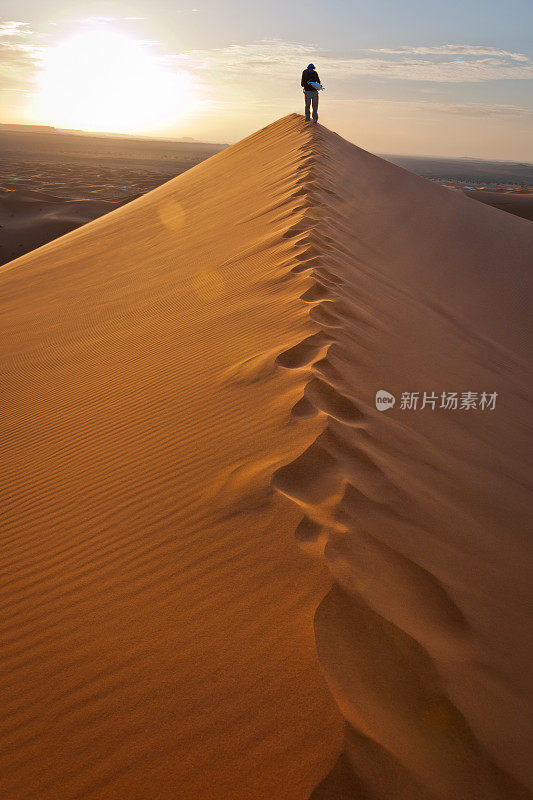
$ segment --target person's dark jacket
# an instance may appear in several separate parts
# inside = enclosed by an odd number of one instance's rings
[[[315,88],[308,84],[311,82],[315,82],[320,83],[320,80],[318,74],[315,70],[304,69],[301,80],[301,85],[305,91],[313,91]]]

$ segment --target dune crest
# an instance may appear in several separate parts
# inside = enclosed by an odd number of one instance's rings
[[[335,699],[346,720],[345,757],[311,797],[428,798],[497,799],[530,797],[532,775],[527,753],[531,735],[531,667],[527,609],[531,594],[531,546],[526,537],[531,454],[519,438],[527,425],[531,374],[524,331],[529,311],[523,292],[532,285],[526,261],[533,245],[533,226],[474,209],[461,198],[367,154],[320,127],[301,151],[313,154],[302,166],[308,225],[302,236],[306,259],[297,262],[296,271],[308,268],[315,285],[300,298],[311,304],[310,317],[321,327],[314,340],[328,343],[292,413],[298,418],[325,414],[326,427],[306,451],[273,475],[273,486],[300,506],[305,516],[296,533],[297,539],[325,543],[325,558],[335,582],[315,616],[318,655]],[[373,393],[384,385],[399,397],[405,388],[437,399],[451,390],[498,393],[499,409],[445,411],[434,404],[416,412],[396,407],[385,416],[373,406]],[[298,369],[304,361],[287,357],[308,345],[305,339],[277,361]]]
[[[2,442],[11,472],[10,491],[3,496],[6,578],[2,586],[6,713],[1,738],[2,791],[21,800],[120,800],[124,797],[353,800],[499,800],[528,798],[533,782],[528,754],[531,634],[526,611],[530,588],[531,543],[526,536],[531,469],[529,315],[531,223],[478,204],[383,161],[293,113],[131,203],[0,268],[5,373],[9,378],[2,419]],[[403,409],[399,397],[405,392],[497,392],[495,410]],[[383,388],[397,396],[395,407],[381,413],[373,400]]]

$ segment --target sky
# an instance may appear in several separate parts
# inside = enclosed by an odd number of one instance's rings
[[[172,0],[85,0],[0,0],[0,121],[170,137],[189,137],[216,142],[234,142],[284,115],[304,108],[299,76],[310,61],[315,64],[325,89],[320,95],[320,121],[354,143],[375,153],[468,157],[533,162],[533,0],[330,0],[326,2],[274,0],[261,4],[247,0],[192,0],[191,4]]]

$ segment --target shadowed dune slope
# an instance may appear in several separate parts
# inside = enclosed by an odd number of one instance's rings
[[[93,199],[75,200],[58,197],[41,191],[23,190],[0,190],[0,264],[7,262],[36,248],[114,209],[118,204],[112,201]]]
[[[344,757],[313,795],[313,800],[350,796],[376,799],[500,800],[531,797],[531,631],[530,627],[532,547],[529,529],[531,502],[531,309],[533,225],[428,182],[368,154],[321,127],[313,133],[313,170],[306,184],[310,227],[307,238],[317,256],[313,265],[314,287],[303,297],[311,303],[310,315],[330,341],[326,356],[314,362],[311,378],[293,412],[299,418],[320,410],[326,417],[326,428],[304,453],[275,473],[272,484],[301,507],[306,517],[295,533],[322,546],[335,583],[318,608],[315,621],[318,655],[333,694],[346,720]],[[398,398],[393,409],[376,410],[375,393],[383,388]],[[402,394],[418,395],[418,408],[402,408]],[[453,391],[458,393],[458,409],[440,407]],[[482,395],[497,394],[494,410],[487,408]]]
[[[524,218],[533,221],[533,193],[501,192],[482,190],[469,190],[465,189],[464,192],[467,196],[493,206],[507,212]]]
[[[3,503],[5,580],[2,584],[5,710],[1,744],[2,790],[7,797],[43,799],[196,798],[354,800],[526,800],[533,785],[530,760],[531,544],[528,534],[531,472],[530,259],[533,225],[424,180],[357,148],[321,126],[305,126],[300,116],[291,114],[143,197],[5,266],[0,272],[5,388],[1,443],[11,479]],[[494,410],[439,408],[442,392],[498,393]],[[395,407],[380,413],[373,402],[380,388],[397,396]],[[417,410],[402,409],[402,392],[420,393]],[[423,392],[436,399],[421,409]]]

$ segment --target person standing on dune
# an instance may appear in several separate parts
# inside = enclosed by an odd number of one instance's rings
[[[314,124],[318,122],[318,105],[319,99],[318,92],[318,88],[321,87],[319,77],[314,64],[310,63],[307,68],[302,71],[301,84],[303,88],[305,100],[305,118],[306,122],[310,122],[310,110],[312,104],[312,116]]]

